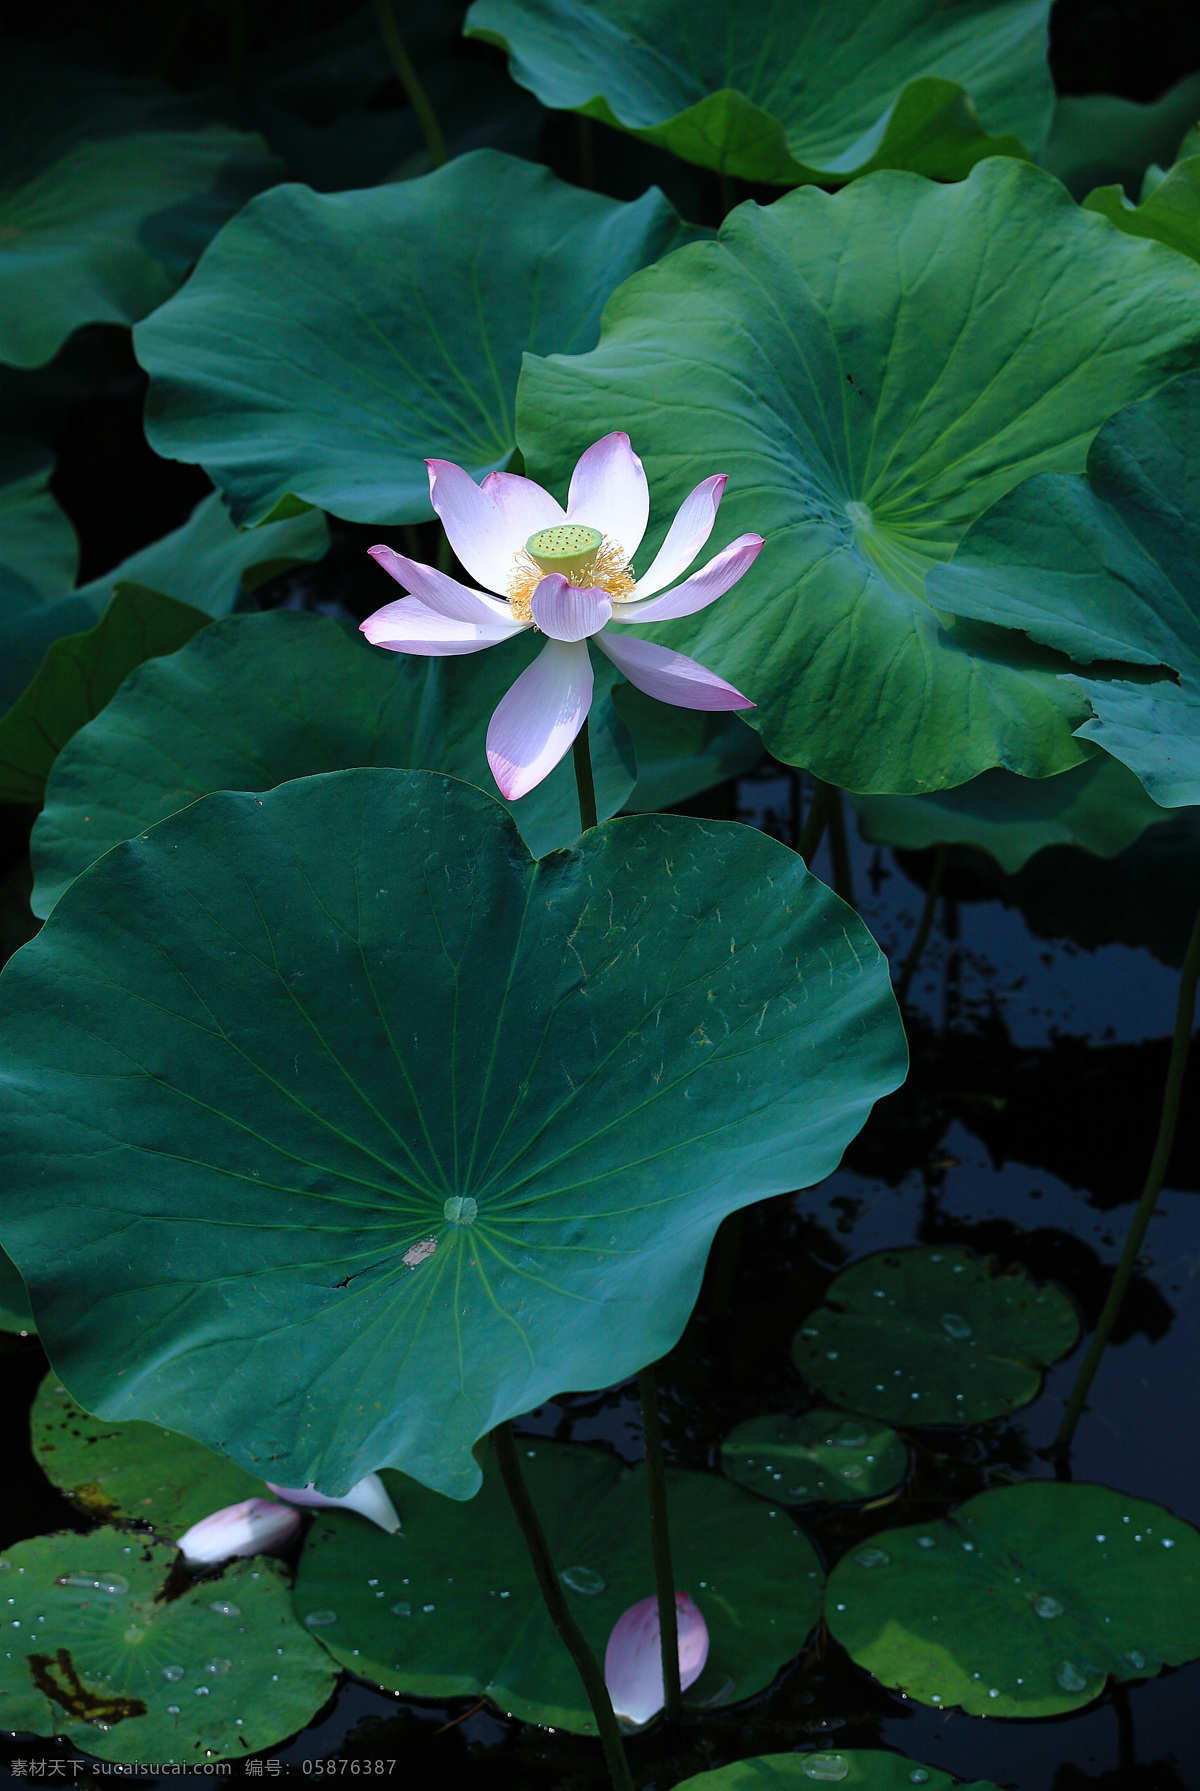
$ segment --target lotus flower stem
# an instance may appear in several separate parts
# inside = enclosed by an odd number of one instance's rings
[[[909,951],[905,959],[895,985],[896,1001],[902,1008],[905,1004],[913,977],[929,937],[938,900],[943,884],[947,861],[947,846],[941,843],[936,849],[919,922]]]
[[[682,1714],[682,1703],[676,1597],[669,1532],[665,1468],[657,1387],[653,1365],[640,1370],[639,1377],[650,1511],[650,1526],[659,1619],[665,1718],[669,1722],[677,1722]]]
[[[572,750],[580,816],[581,832],[597,826],[597,810],[589,741],[588,722],[585,718],[581,728],[573,743]]]
[[[830,787],[829,829],[833,867],[833,882],[836,893],[852,908],[856,908],[846,830],[842,793],[835,787]]]
[[[832,794],[831,787],[820,780],[816,780],[807,816],[800,834],[797,851],[809,868],[819,847],[829,820]]]
[[[570,1609],[520,1467],[510,1423],[497,1426],[491,1433],[500,1475],[527,1548],[549,1616],[575,1664],[591,1704],[614,1791],[635,1791],[619,1728],[601,1667]]]
[[[430,101],[412,63],[395,19],[390,0],[374,0],[376,14],[384,44],[401,86],[412,108],[435,166],[445,166],[448,157],[444,136]]]
[[[1140,1199],[1107,1298],[1065,1409],[1053,1448],[1064,1453],[1069,1447],[1089,1390],[1117,1318],[1167,1170],[1174,1140],[1193,1021],[1197,982],[1200,977],[1200,912],[1197,913],[1181,971],[1175,1024],[1165,1083],[1158,1133]]]

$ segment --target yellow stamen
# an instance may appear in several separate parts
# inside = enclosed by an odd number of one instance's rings
[[[600,588],[615,601],[627,599],[632,595],[636,582],[629,570],[627,558],[622,547],[606,538],[587,563],[565,574],[570,584],[580,588]],[[514,554],[515,565],[508,588],[509,600],[514,619],[525,622],[532,622],[531,599],[534,591],[546,572],[523,547]]]

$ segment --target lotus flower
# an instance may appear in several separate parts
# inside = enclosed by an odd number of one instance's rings
[[[615,1712],[630,1723],[644,1725],[663,1708],[665,1699],[662,1669],[660,1631],[657,1597],[649,1597],[627,1609],[618,1620],[611,1633],[605,1653],[605,1678]],[[699,1678],[708,1656],[710,1638],[701,1612],[686,1593],[676,1592],[679,1666],[681,1689],[686,1690]]]
[[[345,1495],[338,1497],[325,1495],[316,1491],[312,1483],[301,1489],[286,1488],[267,1482],[269,1489],[290,1504],[303,1507],[342,1508],[356,1511],[390,1534],[401,1529],[400,1519],[379,1476],[373,1473],[363,1478]]]
[[[278,1552],[294,1535],[300,1524],[299,1514],[287,1505],[256,1497],[215,1511],[189,1528],[176,1542],[189,1568],[213,1565],[232,1558]]]
[[[744,710],[755,705],[724,680],[679,652],[609,629],[614,624],[659,622],[697,612],[725,593],[748,570],[764,543],[760,535],[743,534],[683,582],[666,589],[690,565],[710,535],[727,477],[708,477],[683,501],[654,560],[639,579],[630,566],[645,533],[650,505],[645,472],[625,433],[612,433],[586,450],[573,470],[566,512],[549,493],[528,478],[494,471],[478,487],[467,472],[449,461],[428,460],[431,500],[461,565],[485,588],[480,591],[381,545],[369,553],[410,594],[378,610],[360,626],[369,641],[390,650],[428,656],[457,655],[481,650],[533,628],[547,637],[540,655],[516,680],[490,718],[487,758],[503,796],[515,800],[542,781],[571,747],[588,714],[593,692],[589,639],[616,665],[630,683],[662,702],[698,710]]]

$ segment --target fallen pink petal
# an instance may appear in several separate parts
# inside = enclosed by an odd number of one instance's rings
[[[645,1725],[663,1708],[665,1698],[662,1671],[659,1615],[657,1597],[651,1596],[630,1607],[619,1618],[610,1635],[605,1654],[605,1679],[615,1712],[630,1724]],[[676,1592],[679,1666],[681,1689],[686,1690],[700,1677],[708,1658],[709,1638],[704,1616],[686,1592]]]
[[[682,502],[654,559],[639,580],[632,566],[649,522],[650,495],[644,470],[625,433],[613,432],[586,449],[572,474],[566,510],[536,482],[514,474],[492,472],[478,486],[463,468],[442,460],[428,460],[431,501],[460,564],[484,589],[476,589],[381,545],[369,552],[409,595],[367,617],[360,630],[376,647],[423,656],[450,656],[479,651],[531,629],[548,638],[542,655],[520,675],[493,715],[487,742],[489,763],[503,796],[515,801],[541,782],[568,752],[587,719],[593,691],[589,639],[609,657],[630,683],[661,702],[699,710],[746,710],[755,703],[716,674],[683,655],[621,633],[626,626],[665,621],[696,613],[724,595],[750,569],[764,542],[758,534],[742,534],[679,584],[673,584],[702,550],[712,531],[727,478],[720,473],[703,480]]]
[[[304,1488],[288,1488],[268,1482],[269,1490],[292,1505],[307,1508],[339,1508],[354,1511],[365,1517],[389,1534],[400,1531],[401,1521],[379,1475],[372,1473],[355,1484],[346,1495],[334,1496],[319,1493],[311,1482]]]
[[[300,1525],[300,1514],[285,1504],[256,1497],[215,1511],[189,1528],[176,1542],[186,1565],[192,1568],[214,1565],[229,1559],[278,1552],[292,1539]]]

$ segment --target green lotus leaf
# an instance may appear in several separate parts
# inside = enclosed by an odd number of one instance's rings
[[[464,30],[508,50],[512,76],[549,107],[573,109],[726,175],[790,186],[809,181],[836,184],[878,168],[906,168],[938,179],[958,179],[984,155],[1028,155],[1019,137],[1037,148],[1048,128],[1054,98],[1046,60],[1049,7],[1041,0],[977,0],[951,7],[938,0],[910,0],[884,8],[864,0],[645,0],[474,0]],[[988,130],[1017,134],[988,137]]]
[[[148,597],[123,603],[110,622],[95,634],[119,585],[135,585],[209,617],[227,615],[243,593],[296,562],[322,557],[329,544],[324,516],[310,511],[262,530],[243,531],[235,527],[215,493],[199,503],[186,523],[71,593],[0,618],[3,658],[0,673],[0,707],[7,709],[25,694],[29,698],[0,739],[0,750],[14,778],[44,776],[49,748],[65,736],[67,716],[82,718],[84,707],[98,702],[99,683],[86,703],[79,702],[79,672],[93,678],[100,663],[108,664],[110,685],[118,660],[135,664],[138,640],[182,638],[183,613],[160,610],[156,623],[150,623]],[[47,667],[36,694],[30,689],[54,644],[81,634],[89,636],[88,645],[65,646]],[[48,736],[40,728],[48,720]]]
[[[993,1264],[960,1249],[915,1247],[871,1256],[838,1274],[827,1291],[824,1305],[810,1314],[792,1342],[795,1365],[813,1387],[840,1404],[885,1422],[911,1424],[973,1424],[1000,1416],[1032,1401],[1040,1393],[1044,1368],[1074,1347],[1080,1330],[1075,1308],[1054,1286],[1039,1287],[1019,1268],[997,1273]]]
[[[498,1423],[569,1387],[606,1386],[666,1352],[687,1322],[715,1227],[728,1212],[828,1174],[876,1099],[903,1079],[907,1052],[884,961],[863,925],[782,845],[739,825],[671,816],[621,818],[588,831],[575,849],[532,861],[503,806],[466,785],[426,772],[359,770],[297,780],[260,795],[216,793],[108,853],[74,882],[39,935],[9,962],[0,981],[6,1200],[0,1239],[24,1275],[48,1353],[73,1397],[101,1417],[167,1423],[271,1480],[338,1493],[383,1464],[463,1499],[481,1483],[471,1446]]]
[[[213,791],[271,788],[295,778],[351,767],[387,765],[437,769],[494,790],[484,748],[488,720],[499,700],[539,649],[532,633],[498,650],[455,660],[426,659],[371,648],[355,631],[327,618],[283,610],[224,619],[170,659],[145,663],[98,719],[77,735],[55,764],[44,810],[35,826],[35,913],[47,915],[70,882],[109,848]],[[618,674],[605,660],[598,667],[590,729],[599,811],[605,818],[620,809],[634,786],[629,739],[606,694]],[[534,856],[578,839],[580,828],[577,792],[570,757],[528,796],[508,806]]]
[[[278,178],[280,166],[261,138],[219,126],[179,128],[193,108],[152,82],[132,82],[59,65],[10,45],[0,80],[0,292],[0,361],[28,369],[49,362],[76,327],[95,322],[133,324],[173,293],[210,237],[255,193]]]
[[[1126,234],[1150,238],[1166,244],[1195,261],[1200,261],[1200,156],[1193,155],[1175,164],[1154,184],[1137,205],[1131,203],[1120,186],[1114,185],[1096,189],[1084,201],[1085,209],[1100,213]]]
[[[939,568],[930,578],[930,598],[949,611],[1016,628],[1097,671],[1063,680],[1081,692],[1091,711],[1076,731],[1130,768],[1155,802],[1166,809],[1200,802],[1200,372],[1175,380],[1144,402],[1128,406],[1110,419],[1092,443],[1085,474],[1028,479],[974,526],[949,568]]]
[[[340,1513],[320,1512],[305,1543],[295,1586],[295,1610],[342,1665],[388,1689],[431,1699],[482,1695],[523,1720],[594,1735],[594,1720],[575,1667],[549,1620],[521,1537],[488,1451],[480,1493],[468,1504],[450,1505],[436,1492],[387,1476],[404,1528],[392,1538]],[[714,1475],[667,1469],[674,1579],[699,1606],[709,1630],[710,1650],[704,1674],[684,1697],[691,1706],[724,1706],[761,1691],[802,1647],[820,1614],[823,1576],[812,1544],[787,1518]],[[573,1611],[599,1659],[619,1615],[654,1591],[644,1467],[629,1470],[608,1450],[521,1437],[521,1465]]]
[[[168,457],[200,462],[225,494],[237,522],[261,521],[290,493],[350,520],[397,524],[432,516],[424,456],[447,458],[479,475],[507,466],[515,445],[513,408],[522,352],[569,352],[593,346],[605,298],[628,274],[703,233],[683,223],[656,189],[627,205],[567,186],[544,168],[493,151],[478,151],[418,180],[328,196],[285,185],[253,201],[213,244],[185,288],[137,331],[134,345],[151,378],[146,428],[153,447]]]
[[[1100,858],[1112,858],[1130,846],[1149,827],[1165,819],[1167,812],[1151,801],[1140,781],[1118,761],[1101,752],[1068,771],[1040,779],[1021,778],[996,768],[956,788],[920,796],[852,796],[861,836],[871,843],[918,850],[942,844],[970,845],[989,853],[1008,873],[1018,872],[1037,852],[1051,846],[1074,846]]]
[[[1108,861],[1065,849],[1052,849],[1034,859],[1009,883],[1004,897],[1018,907],[1031,931],[1042,937],[1069,938],[1089,951],[1115,942],[1145,949],[1176,969],[1182,965],[1200,900],[1200,807],[1166,811],[1168,818],[1148,830],[1124,852]]]
[[[0,1330],[14,1332],[24,1335],[32,1334],[36,1329],[25,1285],[17,1269],[5,1252],[0,1251]]]
[[[963,1787],[963,1791],[1000,1791],[991,1781],[962,1781],[934,1767],[927,1767],[898,1754],[878,1750],[848,1749],[754,1756],[681,1781],[676,1791],[759,1791],[807,1791],[815,1783],[836,1783],[858,1791],[909,1791],[912,1786],[924,1786],[929,1791],[952,1791],[952,1787]]]
[[[78,547],[74,529],[48,488],[55,456],[40,443],[10,438],[0,441],[0,623],[69,589],[75,582]]]
[[[693,245],[629,280],[607,305],[601,344],[589,355],[526,360],[519,395],[519,435],[531,475],[563,489],[576,453],[610,428],[626,428],[643,458],[663,515],[707,474],[729,473],[715,546],[751,529],[767,538],[762,554],[733,591],[703,612],[652,632],[727,677],[759,705],[748,717],[775,756],[856,792],[910,793],[960,784],[997,764],[1029,777],[1063,771],[1087,756],[1071,730],[1087,714],[1083,698],[1056,675],[1067,661],[1008,633],[940,617],[925,590],[926,571],[948,557],[972,520],[1033,470],[1082,468],[1089,438],[1118,403],[1146,393],[1200,356],[1200,269],[1158,244],[1128,238],[1073,205],[1057,181],[1029,166],[996,158],[951,187],[886,172],[831,196],[811,188],[732,212],[717,243]]]
[[[1200,72],[1185,76],[1154,102],[1144,103],[1105,93],[1058,95],[1050,131],[1038,158],[1040,164],[1063,182],[1074,197],[1082,202],[1094,189],[1116,183],[1132,196],[1141,194],[1147,168],[1154,163],[1169,164],[1185,151],[1177,150],[1182,135],[1200,116]]]
[[[109,702],[130,670],[150,658],[172,653],[211,620],[204,612],[133,583],[121,582],[97,625],[85,633],[62,637],[52,643],[32,683],[0,720],[0,801],[41,804],[47,774],[65,743]]]
[[[1200,1655],[1200,1534],[1162,1507],[1101,1486],[1033,1481],[987,1491],[966,1502],[950,1518],[880,1533],[839,1561],[828,1581],[825,1614],[830,1631],[862,1668],[916,1701],[981,1716],[1038,1718],[1060,1714],[1093,1702],[1109,1681],[1141,1679]]]
[[[53,1370],[44,1379],[33,1404],[30,1421],[33,1456],[54,1486],[95,1519],[132,1519],[152,1526],[160,1537],[173,1542],[196,1522],[216,1511],[251,1498],[269,1496],[261,1477],[253,1476],[189,1438],[148,1423],[115,1424],[92,1416],[76,1405]]]
[[[846,1417],[844,1413],[817,1409],[796,1417],[780,1414],[758,1416],[738,1424],[721,1444],[721,1466],[727,1477],[765,1497],[790,1504],[856,1501],[888,1494],[901,1484],[907,1470],[908,1452],[903,1440],[890,1428],[872,1421]]]
[[[0,1555],[0,1570],[10,1616],[5,1635],[20,1627],[21,1641],[5,1650],[0,1666],[5,1721],[14,1731],[63,1736],[85,1753],[110,1761],[171,1763],[240,1757],[285,1739],[306,1724],[334,1691],[338,1672],[326,1653],[294,1620],[286,1571],[265,1556],[228,1565],[219,1580],[205,1579],[168,1602],[159,1597],[176,1557],[174,1547],[151,1537],[105,1526],[85,1535],[62,1533],[20,1542]]]

